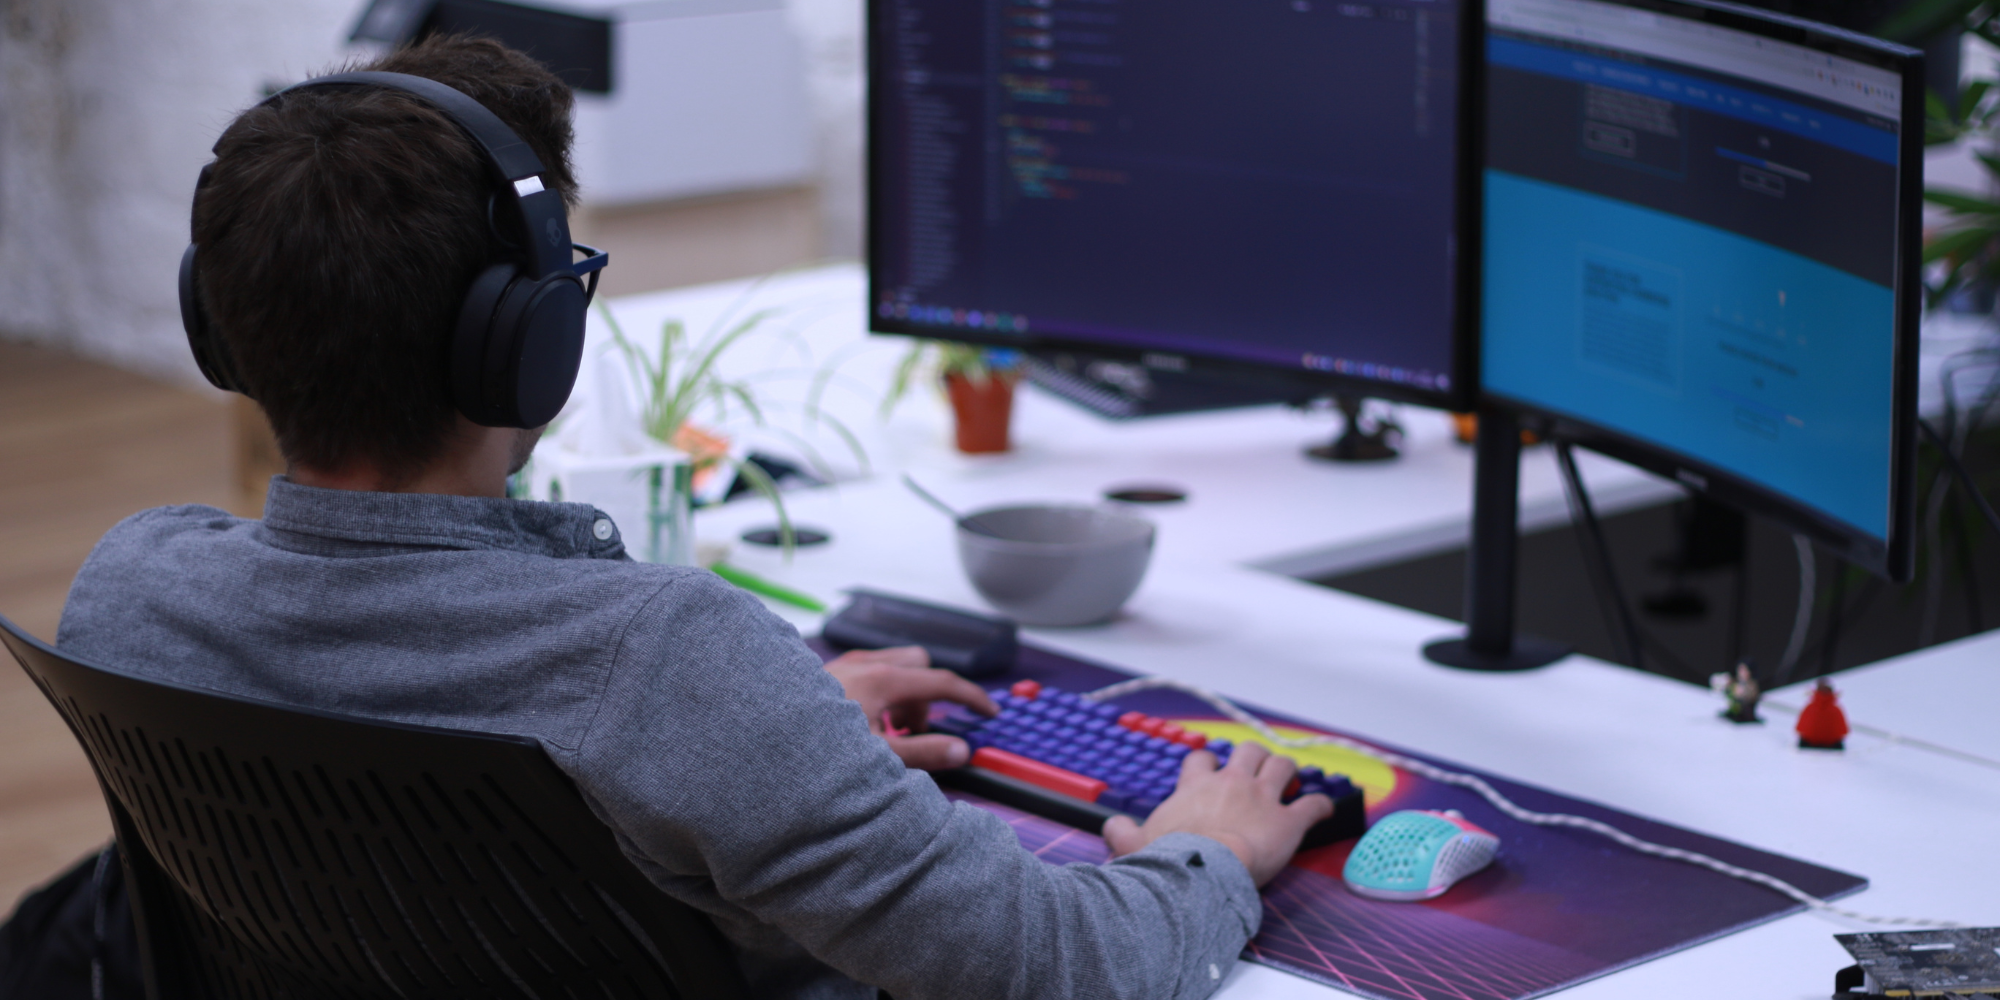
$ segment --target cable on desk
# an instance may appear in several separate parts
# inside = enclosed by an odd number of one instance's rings
[[[1795,533],[1792,537],[1796,549],[1799,568],[1799,595],[1794,621],[1788,643],[1766,687],[1773,688],[1783,686],[1789,679],[1803,651],[1810,629],[1817,578],[1812,542],[1804,535]]]
[[[1849,919],[1878,925],[1953,928],[1963,926],[1953,922],[1901,917],[1878,917],[1840,908],[1773,876],[1724,862],[1703,854],[1646,841],[1600,821],[1568,814],[1535,812],[1519,806],[1477,776],[1442,769],[1420,760],[1377,748],[1344,737],[1318,734],[1300,738],[1282,737],[1262,721],[1213,691],[1172,679],[1153,677],[1121,682],[1080,696],[1089,701],[1104,701],[1147,690],[1172,690],[1193,696],[1277,746],[1300,749],[1316,745],[1331,745],[1351,750],[1434,781],[1471,790],[1512,819],[1532,825],[1581,829],[1598,834],[1637,852],[1690,863],[1731,877],[1768,887],[1812,909]]]
[[[1903,746],[1955,759],[1965,763],[2000,771],[1999,760],[1945,746],[1849,718],[1851,732],[1878,738],[1890,744]],[[1768,695],[1759,703],[1760,707],[1795,717],[1802,712],[1800,707],[1782,702]]]
[[[1606,619],[1606,625],[1623,647],[1630,666],[1645,670],[1641,633],[1626,600],[1610,555],[1608,544],[1586,488],[1577,469],[1570,442],[1558,439],[1555,443],[1555,451],[1574,528],[1579,534],[1579,540],[1586,549],[1586,567],[1593,578],[1600,608]]]

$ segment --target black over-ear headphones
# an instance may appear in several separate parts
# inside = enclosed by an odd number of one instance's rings
[[[571,242],[562,198],[542,183],[544,167],[530,147],[488,109],[455,88],[423,77],[387,72],[348,72],[304,81],[270,98],[275,100],[296,89],[336,86],[390,88],[417,96],[446,114],[483,150],[496,183],[492,219],[517,221],[522,244],[511,246],[508,258],[489,265],[473,282],[461,307],[451,351],[449,391],[455,408],[481,426],[529,428],[547,424],[566,404],[580,366],[584,342],[585,315],[608,254]],[[210,325],[201,305],[196,280],[196,247],[192,242],[183,254],[179,279],[180,307],[189,343],[203,375],[218,388],[247,394],[223,339]],[[213,164],[204,167],[195,191],[198,201]],[[586,259],[573,263],[573,250],[586,253]]]

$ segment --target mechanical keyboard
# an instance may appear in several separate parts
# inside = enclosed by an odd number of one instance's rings
[[[961,736],[974,751],[968,766],[933,775],[941,785],[962,790],[1094,833],[1112,816],[1121,813],[1143,820],[1173,792],[1185,756],[1196,749],[1207,749],[1225,764],[1234,748],[1227,740],[1214,740],[1162,719],[1025,680],[991,694],[1001,713],[990,719],[956,707],[931,724],[931,730]],[[1285,802],[1304,794],[1325,794],[1335,802],[1334,814],[1309,830],[1301,850],[1359,836],[1366,830],[1363,794],[1346,776],[1305,767],[1286,790]]]

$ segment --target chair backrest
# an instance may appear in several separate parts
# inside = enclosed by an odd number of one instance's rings
[[[660,892],[627,858],[569,780],[531,739],[387,723],[293,708],[136,678],[69,659],[0,618],[0,637],[83,743],[103,787],[126,863],[151,1000],[534,998],[538,1000],[741,997],[747,993],[726,943],[702,913]]]

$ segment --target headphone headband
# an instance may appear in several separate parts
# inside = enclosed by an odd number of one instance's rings
[[[531,148],[486,107],[457,89],[427,78],[409,74],[375,71],[354,71],[309,79],[288,87],[267,99],[268,103],[296,90],[343,85],[372,86],[403,91],[423,99],[448,115],[484,148],[490,163],[502,179],[510,183],[543,173],[546,169]]]
[[[377,87],[404,92],[423,100],[448,116],[481,148],[503,203],[512,204],[524,235],[528,269],[536,277],[578,272],[572,262],[571,243],[564,204],[558,194],[546,187],[542,177],[546,169],[531,147],[489,109],[459,90],[434,80],[409,74],[375,71],[354,71],[305,80],[273,95],[266,104],[294,91],[327,87]]]

